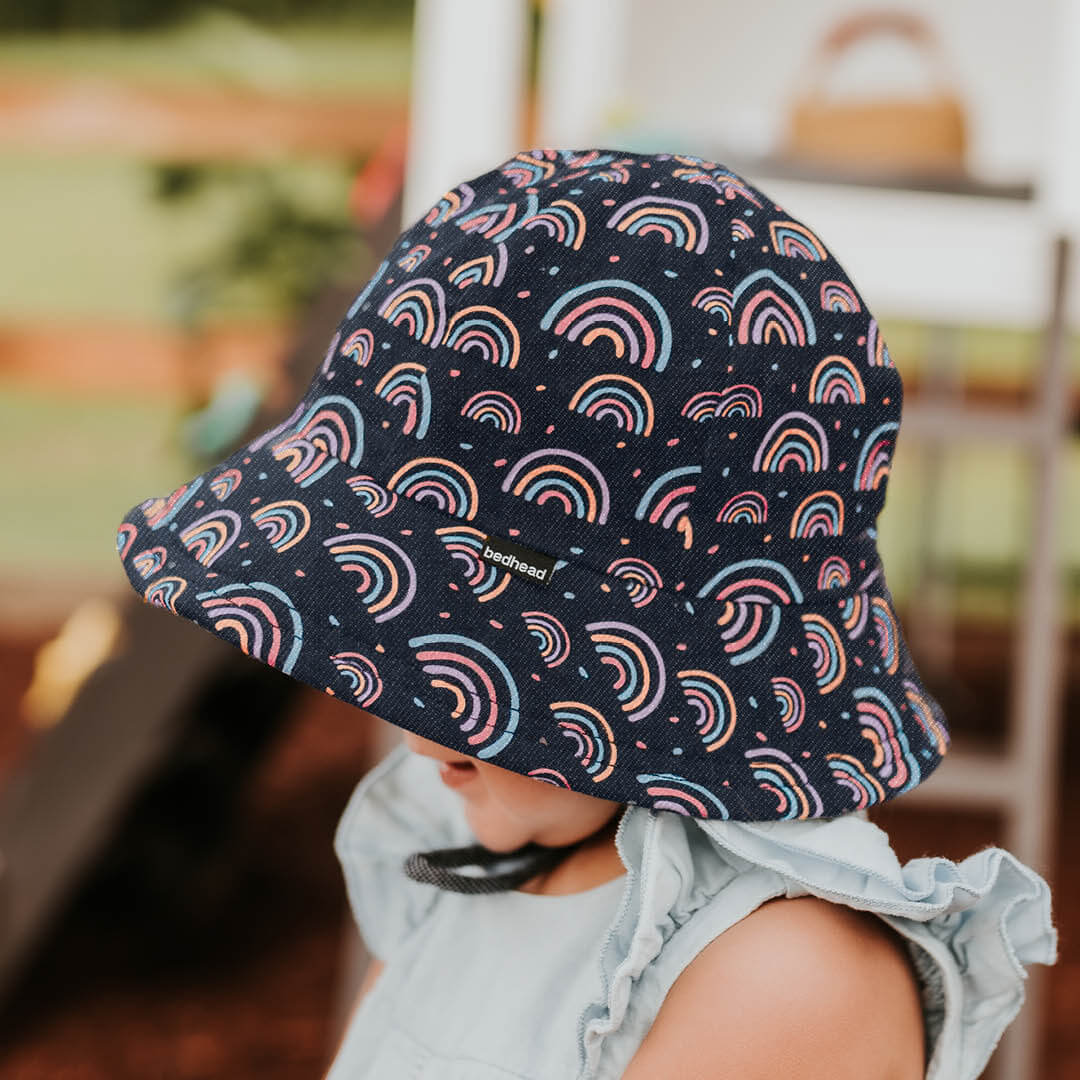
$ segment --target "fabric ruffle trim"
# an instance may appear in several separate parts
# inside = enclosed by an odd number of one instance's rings
[[[927,1080],[975,1080],[1024,1000],[1025,967],[1033,963],[1053,964],[1057,957],[1057,934],[1052,924],[1050,888],[1041,876],[1001,848],[989,847],[956,863],[943,857],[920,857],[901,865],[884,831],[854,813],[833,819],[761,822],[701,820],[630,804],[623,812],[615,840],[628,874],[617,912],[601,950],[601,994],[582,1012],[578,1030],[584,1076],[594,1076],[604,1044],[626,1022],[633,984],[667,945],[663,963],[677,974],[694,956],[680,956],[683,940],[695,951],[719,932],[771,895],[812,895],[879,914],[906,938],[922,982],[929,1048]],[[412,752],[404,743],[394,747],[357,785],[339,822],[333,845],[343,867],[350,904],[368,949],[384,961],[425,918],[442,893],[403,874],[402,861],[411,851],[475,842],[459,798],[439,781],[435,761]],[[672,941],[674,933],[693,917],[700,929]],[[726,889],[725,904],[709,904]]]
[[[1051,922],[1051,891],[1043,878],[1002,848],[989,847],[956,863],[944,857],[921,857],[901,865],[884,831],[862,817],[766,822],[704,821],[634,806],[625,812],[616,839],[631,876],[618,917],[602,953],[604,996],[583,1013],[581,1024],[586,1076],[594,1076],[603,1042],[624,1023],[633,985],[681,925],[725,888],[730,904],[715,905],[717,934],[762,900],[762,895],[812,895],[879,914],[907,939],[923,988],[928,1047],[927,1079],[972,1080],[979,1076],[1001,1036],[1024,1002],[1025,967],[1033,963],[1053,964],[1057,957],[1057,934]],[[711,937],[707,929],[688,936],[696,952]],[[693,957],[675,957],[679,969]]]

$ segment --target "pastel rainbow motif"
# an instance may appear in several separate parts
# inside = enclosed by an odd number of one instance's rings
[[[631,434],[647,436],[652,433],[654,421],[654,408],[652,399],[645,387],[638,381],[628,376],[610,373],[596,375],[586,380],[574,393],[568,403],[568,409],[597,420],[610,416],[614,417],[616,427]]]
[[[800,473],[825,471],[828,467],[828,442],[822,424],[805,412],[796,410],[786,413],[775,421],[763,439],[755,455],[752,466],[754,471],[781,473],[791,464]]]
[[[508,164],[501,168],[500,173],[516,187],[520,188],[534,186],[545,180],[550,179],[557,167],[556,160],[535,157],[535,153],[547,151],[537,151],[532,154],[521,152]]]
[[[841,684],[846,674],[846,654],[838,632],[826,618],[814,612],[801,614],[806,642],[811,654],[817,688],[821,694],[829,693]]]
[[[293,480],[302,487],[307,487],[319,480],[341,461],[355,467],[360,461],[363,450],[363,418],[354,402],[342,395],[323,395],[313,402],[294,430],[288,433],[272,446],[273,458],[286,463],[286,470]]]
[[[738,197],[744,198],[757,208],[762,208],[762,203],[753,193],[745,182],[727,169],[691,156],[675,155],[676,160],[685,162],[688,167],[675,169],[671,172],[673,177],[692,183],[704,184],[714,190],[728,201],[732,201]]]
[[[705,390],[694,393],[680,408],[680,414],[695,422],[704,422],[718,415],[722,400],[720,392],[715,390]]]
[[[309,532],[311,523],[310,512],[305,504],[296,500],[281,500],[258,508],[249,516],[257,528],[265,534],[273,550],[280,554],[301,541]]]
[[[186,579],[176,576],[160,578],[147,587],[144,593],[145,602],[164,608],[175,614],[179,614],[175,605],[178,598],[186,589],[187,585]]]
[[[719,286],[711,285],[703,288],[695,295],[691,303],[692,308],[701,310],[710,315],[719,312],[723,319],[724,323],[731,326],[733,318],[733,307],[734,299],[731,290]]]
[[[430,256],[432,248],[429,244],[420,243],[415,245],[403,256],[397,260],[397,266],[407,273],[411,273]]]
[[[382,536],[365,533],[344,533],[322,541],[342,571],[357,573],[362,583],[355,589],[375,622],[383,622],[400,614],[413,600],[417,588],[415,564],[398,544]]]
[[[575,287],[562,295],[548,309],[541,320],[540,328],[576,342],[580,339],[586,348],[602,337],[611,341],[617,358],[625,357],[631,365],[663,371],[670,357],[672,332],[667,312],[653,295],[633,282],[622,279],[603,279]],[[627,292],[641,303],[617,294]]]
[[[938,722],[927,700],[918,690],[914,683],[905,679],[904,684],[906,698],[912,713],[928,738],[934,742],[939,755],[944,756],[948,751],[950,739],[946,728]]]
[[[406,406],[406,416],[402,429],[404,435],[414,434],[418,440],[426,436],[430,422],[431,412],[431,393],[426,367],[420,363],[404,361],[396,364],[383,374],[375,386],[374,394],[395,407],[402,405]]]
[[[451,558],[464,563],[466,574],[465,579],[477,600],[483,602],[493,599],[506,589],[512,577],[510,573],[486,562],[481,558],[486,535],[483,531],[463,525],[437,528],[436,533]]]
[[[497,431],[513,434],[520,433],[522,422],[521,410],[516,400],[509,394],[500,390],[491,389],[477,392],[466,402],[461,411],[461,415],[482,423],[491,423]]]
[[[781,607],[803,599],[801,589],[788,569],[776,561],[754,558],[733,563],[713,575],[696,593],[699,600],[713,592],[711,599],[723,605],[717,621],[724,650],[733,666],[755,659],[768,649],[776,635],[781,621]]]
[[[723,524],[738,524],[761,525],[766,523],[768,515],[768,502],[764,495],[756,491],[745,491],[729,497],[717,515],[716,522]]]
[[[850,566],[842,557],[834,555],[826,558],[822,563],[818,573],[817,586],[818,590],[826,590],[836,588],[845,588],[850,584],[851,578]]]
[[[642,608],[654,600],[663,584],[660,573],[654,565],[641,557],[625,556],[613,560],[607,567],[605,572],[620,580],[626,587],[632,603],[636,608]]]
[[[629,183],[630,174],[628,168],[624,165],[617,163],[606,169],[590,171],[587,180],[622,185]],[[581,176],[582,172],[575,175]],[[574,174],[566,178],[571,178]]]
[[[654,524],[658,522],[665,528],[669,528],[674,524],[679,525],[678,518],[682,516],[691,504],[689,498],[696,489],[696,484],[689,482],[686,477],[695,476],[701,473],[701,466],[691,465],[668,470],[653,481],[642,496],[635,510],[635,518]]]
[[[844,524],[844,506],[842,498],[834,491],[826,490],[814,493],[803,499],[793,514],[790,527],[790,538],[795,539],[809,539],[816,536],[829,537],[838,537],[842,535]]]
[[[645,792],[653,799],[652,808],[673,811],[686,816],[704,819],[711,817],[727,820],[730,815],[724,804],[708,789],[681,776],[671,773],[644,773],[637,776],[637,781],[645,786]]]
[[[851,791],[854,809],[863,809],[885,800],[885,792],[879,780],[854,756],[841,753],[826,753],[826,758],[829,763],[832,774],[839,785],[846,787]]]
[[[409,461],[397,469],[386,485],[389,489],[411,499],[433,501],[440,510],[453,516],[470,520],[475,517],[478,507],[478,493],[475,482],[465,468],[452,460],[436,457],[420,457]]]
[[[520,714],[520,704],[518,687],[506,664],[483,643],[467,636],[450,633],[437,633],[409,638],[409,645],[415,652],[415,657],[429,676],[432,688],[449,690],[454,704],[450,716],[456,720],[461,718],[460,729],[467,734],[470,746],[479,747],[476,757],[487,759],[498,755],[513,740]],[[440,707],[439,718],[444,715]]]
[[[324,375],[328,375],[332,363],[337,355],[337,347],[341,337],[341,331],[339,328],[334,334],[324,354],[323,360],[319,369],[320,373]]]
[[[720,677],[709,671],[698,669],[685,669],[677,672],[678,682],[688,702],[694,707],[696,714],[694,721],[699,736],[708,752],[718,749],[727,743],[734,732],[737,719],[736,703],[728,686]]]
[[[857,639],[863,632],[867,626],[870,608],[868,594],[860,589],[845,599],[841,614],[844,627],[850,639]]]
[[[763,409],[762,395],[757,387],[749,384],[738,384],[724,388],[721,392],[721,400],[718,412],[719,417],[730,419],[756,419],[761,417]]]
[[[739,242],[751,239],[756,235],[747,221],[742,218],[732,218],[730,226],[730,240],[733,242]]]
[[[441,284],[433,278],[407,279],[385,297],[376,312],[395,327],[401,327],[415,340],[422,344],[436,347],[443,341],[446,325],[446,309],[445,294]]]
[[[655,231],[665,244],[672,244],[688,252],[703,254],[708,247],[709,231],[707,220],[701,208],[694,202],[652,195],[645,195],[631,200],[615,210],[606,223],[607,227],[632,235],[645,235]]]
[[[508,256],[505,244],[497,244],[494,253],[482,255],[466,261],[454,268],[448,276],[448,283],[457,286],[459,291],[475,284],[497,286],[502,284],[508,264]]]
[[[553,668],[564,662],[568,658],[570,650],[570,637],[564,624],[552,614],[538,610],[530,610],[521,612],[527,631],[538,640],[542,662],[549,668]]]
[[[424,219],[424,224],[430,228],[436,228],[471,206],[476,194],[470,184],[463,182],[453,189],[447,191],[440,198],[429,210]]]
[[[779,605],[766,605],[750,602],[726,602],[716,622],[721,629],[723,648],[733,666],[751,661],[768,649],[775,637],[781,621],[781,610]]]
[[[711,599],[720,603],[750,603],[767,605],[801,603],[804,596],[789,568],[774,560],[759,558],[750,558],[730,564],[713,575],[698,591],[696,595],[700,599],[716,590]]]
[[[539,206],[539,200],[535,194],[527,194],[524,204],[514,201],[496,202],[473,208],[457,216],[455,223],[461,230],[471,233],[478,233],[494,243],[504,242],[519,226],[521,221],[535,214]]]
[[[214,631],[226,639],[232,633],[239,648],[248,655],[289,674],[300,652],[303,639],[303,626],[301,617],[290,597],[274,585],[262,582],[228,584],[196,594],[204,610],[212,618]]]
[[[768,225],[773,249],[777,254],[789,257],[798,257],[817,262],[824,261],[827,257],[826,249],[818,237],[803,224],[793,221],[772,220]]]
[[[527,453],[509,470],[501,485],[501,491],[523,496],[527,500],[541,506],[550,499],[563,506],[566,513],[580,519],[601,524],[606,522],[610,505],[610,497],[607,483],[597,467],[581,455],[568,450],[556,448],[546,448]]]
[[[867,334],[866,353],[869,366],[892,367],[893,363],[886,344],[880,330],[879,324],[875,318],[871,318]]]
[[[806,711],[805,697],[801,686],[794,679],[784,676],[777,676],[770,679],[774,697],[780,708],[780,720],[786,734],[790,734],[799,729],[805,719]]]
[[[875,686],[857,687],[853,692],[863,737],[871,743],[874,752],[870,767],[898,794],[918,784],[921,777],[921,771],[916,757],[910,750],[899,712],[886,695]]]
[[[526,230],[542,228],[560,244],[575,251],[581,249],[586,229],[586,220],[579,206],[567,199],[558,199],[543,209],[520,222],[520,229]]]
[[[163,568],[167,559],[167,550],[161,546],[156,546],[138,553],[133,559],[133,564],[143,579],[147,579],[153,576]]]
[[[666,670],[662,656],[654,641],[640,629],[621,621],[603,621],[585,624],[602,663],[611,665],[617,673],[613,688],[629,721],[638,721],[654,711],[662,698],[666,684]]]
[[[146,523],[151,530],[156,530],[170,523],[179,511],[195,494],[201,486],[203,477],[199,476],[177,488],[167,497],[155,497],[144,500],[140,505]]]
[[[865,441],[860,454],[854,476],[854,489],[861,491],[876,490],[886,482],[889,472],[894,440],[899,426],[896,421],[888,421],[875,428]]]
[[[861,311],[861,306],[855,290],[847,283],[839,280],[830,280],[822,283],[820,288],[821,308],[836,313],[844,313],[853,314]]]
[[[242,479],[242,473],[237,468],[228,468],[208,483],[210,489],[220,502],[226,500],[239,485]]]
[[[528,771],[527,775],[541,781],[569,790],[570,785],[564,773],[550,767],[539,767]]]
[[[126,560],[128,554],[138,534],[137,528],[130,523],[125,522],[119,526],[116,538],[116,550],[121,560]]]
[[[235,541],[241,529],[241,520],[238,514],[228,509],[220,508],[190,523],[179,535],[187,551],[203,566],[210,567],[222,553],[230,548]]]
[[[737,328],[737,340],[739,344],[768,344],[804,346],[816,344],[816,330],[810,310],[799,292],[767,267],[747,275],[733,291],[733,321]]]
[[[866,404],[866,393],[863,381],[853,363],[842,355],[831,355],[826,357],[817,364],[810,380],[808,396],[810,402],[817,404],[839,404],[843,405]]]
[[[485,305],[477,305],[460,309],[453,314],[441,343],[456,352],[476,351],[482,360],[487,360],[501,368],[516,368],[520,355],[520,340],[518,330],[510,319],[497,308]]]
[[[595,782],[601,782],[611,775],[617,760],[617,746],[611,727],[601,712],[588,704],[575,701],[559,701],[550,703],[550,708],[563,735],[571,739],[575,745],[575,757]]]
[[[897,672],[899,661],[899,636],[896,620],[890,607],[883,597],[874,594],[870,600],[871,617],[875,632],[878,650],[881,654],[886,671],[890,676]]]
[[[363,507],[375,517],[383,517],[397,505],[397,494],[387,489],[372,476],[367,474],[359,474],[346,478],[346,484],[353,493],[360,500]]]
[[[374,337],[371,331],[365,327],[352,332],[340,347],[339,355],[350,359],[359,367],[367,367],[374,353]]]
[[[371,659],[358,652],[343,651],[331,654],[330,659],[339,674],[348,681],[356,707],[366,708],[373,704],[382,693],[383,683],[377,667]]]
[[[777,800],[777,813],[782,820],[802,820],[823,816],[824,808],[819,795],[800,765],[785,752],[777,748],[766,747],[745,751],[745,757],[749,760],[752,774],[759,787],[773,794]]]

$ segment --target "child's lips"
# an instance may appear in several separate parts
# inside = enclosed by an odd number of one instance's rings
[[[466,761],[458,762],[441,762],[439,769],[439,774],[442,781],[450,787],[455,788],[467,783],[476,778],[478,771],[473,763]]]

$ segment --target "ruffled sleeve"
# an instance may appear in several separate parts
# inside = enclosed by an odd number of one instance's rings
[[[397,947],[426,917],[440,896],[440,890],[406,877],[401,865],[407,855],[415,851],[469,843],[475,840],[459,801],[439,780],[436,761],[414,753],[400,742],[363,776],[353,792],[339,821],[333,847],[341,864],[351,910],[368,950],[385,964]]]
[[[901,865],[884,831],[855,813],[832,819],[763,822],[701,821],[635,807],[627,813],[616,839],[629,872],[628,894],[602,951],[603,994],[582,1015],[584,1075],[607,1079],[621,1074],[678,974],[709,941],[770,897],[812,895],[879,914],[906,939],[922,986],[928,1045],[927,1080],[975,1080],[1024,1000],[1025,966],[1057,961],[1057,935],[1051,921],[1051,895],[1045,879],[1005,850],[991,846],[957,863],[943,857],[920,857]]]

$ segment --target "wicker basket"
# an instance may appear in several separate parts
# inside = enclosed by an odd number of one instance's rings
[[[786,157],[819,165],[836,165],[872,172],[960,175],[966,173],[967,127],[964,107],[954,92],[940,45],[929,25],[919,17],[903,12],[883,10],[857,14],[838,23],[821,41],[810,58],[805,88],[793,101],[782,148]],[[935,78],[935,85],[925,97],[911,100],[882,98],[847,101],[827,99],[823,89],[827,75],[842,54],[859,41],[879,32],[903,37],[923,53]]]

